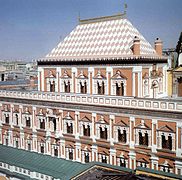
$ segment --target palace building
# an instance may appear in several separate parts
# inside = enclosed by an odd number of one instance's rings
[[[167,99],[167,92],[168,83],[167,78],[167,57],[162,56],[162,42],[158,37],[154,43],[154,49],[150,44],[130,22],[123,13],[116,15],[90,19],[80,20],[76,28],[45,57],[38,60],[38,91],[26,91],[0,90],[0,142],[3,148],[7,146],[14,147],[15,150],[20,149],[26,150],[27,157],[31,151],[47,158],[47,154],[63,161],[63,159],[80,162],[80,167],[91,162],[99,162],[100,164],[134,170],[141,168],[143,172],[151,170],[155,174],[163,172],[165,177],[171,176],[182,177],[182,101],[178,99]],[[42,171],[42,179],[55,178],[54,175]],[[36,172],[40,169],[30,169],[26,167],[29,171]],[[28,176],[37,179],[41,179],[40,177],[32,176],[30,172]],[[12,165],[9,160],[10,166],[18,166],[17,164]],[[0,156],[0,161],[4,160]]]

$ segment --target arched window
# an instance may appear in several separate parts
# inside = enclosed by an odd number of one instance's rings
[[[56,147],[54,150],[54,156],[56,156],[57,158],[58,154],[58,149]]]
[[[97,81],[98,94],[100,95],[104,95],[105,93],[105,84],[103,80],[101,84],[98,82]]]
[[[73,134],[73,124],[71,122],[70,124],[66,123],[67,131],[67,133],[72,134]]]
[[[105,127],[103,131],[102,127],[100,127],[100,138],[102,139],[106,139],[107,141],[107,128]]]
[[[107,157],[104,155],[102,155],[101,158],[101,162],[103,163],[107,163]]]
[[[87,83],[85,81],[84,84],[81,82],[80,83],[80,92],[84,94],[88,93],[87,92]]]
[[[90,136],[90,126],[88,124],[87,126],[83,124],[83,135],[86,136]]]
[[[119,96],[123,96],[124,94],[124,83],[122,82],[120,83],[116,83],[116,95]]]
[[[30,117],[26,117],[26,127],[30,127],[31,125],[31,121]]]
[[[42,144],[40,148],[41,153],[44,153],[44,146]]]
[[[40,122],[40,129],[45,129],[45,120],[41,119],[39,120]]]
[[[50,92],[55,92],[55,81],[53,81],[48,83],[50,83]]]
[[[31,144],[29,143],[26,145],[28,146],[28,150],[31,151]]]
[[[123,130],[123,133],[121,135],[121,131],[122,130],[118,129],[118,140],[119,142],[126,143],[127,141],[126,134],[126,130]]]
[[[163,133],[161,139],[162,137],[162,148],[172,150],[172,136],[169,134],[167,141],[164,134]]]
[[[67,84],[64,80],[64,85],[65,93],[70,93],[70,81],[67,82]]]
[[[89,153],[85,153],[85,163],[88,163],[89,161]]]
[[[16,125],[18,125],[18,114],[15,114],[15,117]]]
[[[126,160],[124,158],[120,158],[119,165],[122,167],[126,167]]]
[[[72,160],[73,160],[73,151],[71,150],[69,150],[69,159]]]
[[[149,146],[148,145],[148,134],[146,131],[143,137],[141,132],[139,132],[139,145]]]

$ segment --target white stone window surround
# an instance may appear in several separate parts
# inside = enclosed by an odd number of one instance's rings
[[[44,120],[45,124],[45,131],[46,129],[46,116],[42,115],[38,115],[36,116],[37,122],[37,128],[40,129],[41,129],[40,126],[40,122],[43,122]]]
[[[21,125],[20,124],[20,113],[16,112],[13,112],[13,124],[17,126]],[[16,117],[16,115],[17,115],[17,116]],[[18,120],[17,119],[18,117]],[[18,125],[17,123],[18,122]]]
[[[74,124],[74,120],[69,119],[65,118],[63,119],[64,123],[64,128],[63,132],[67,134],[68,133],[67,130],[67,125],[70,126],[71,126],[72,123],[73,130],[73,134],[75,134]]]
[[[45,130],[47,130],[48,132],[48,130],[52,132],[55,132],[59,129],[58,128],[58,121],[59,117],[57,117],[57,116],[53,114],[53,110],[52,112],[46,115],[47,116],[43,118],[45,118]],[[55,131],[54,130],[54,123],[51,118],[54,118],[56,121],[56,127]]]
[[[47,91],[50,92],[50,84],[54,85],[53,84],[55,85],[55,91],[56,93],[57,85],[57,81],[55,77],[46,77],[46,83]]]
[[[32,126],[32,115],[28,113],[22,113],[22,118],[23,122],[22,120],[23,123],[23,127],[26,127],[26,121],[30,119],[30,129]]]
[[[91,160],[91,152],[87,150],[81,150],[82,162],[85,163],[85,155],[88,155],[89,157],[89,163]]]
[[[9,124],[10,122],[10,116],[11,112],[9,111],[2,111],[2,122],[5,123],[6,119],[5,121],[6,117],[9,117]]]
[[[46,145],[45,142],[41,142],[43,141],[39,142],[38,143],[38,149],[40,154],[41,152],[41,147],[45,148],[44,149],[44,154],[46,149],[46,147],[45,149]]]
[[[75,149],[71,147],[65,147],[66,157],[67,160],[69,160],[69,153],[72,152],[73,154],[73,159],[74,161],[74,157]]]
[[[53,156],[54,154],[54,150],[56,150],[57,148],[58,152],[58,158],[59,156],[59,149],[60,149],[58,144],[51,144],[52,154]]]
[[[135,128],[135,138],[136,136],[135,140],[136,140],[135,144],[138,145],[139,145],[139,132],[143,133],[142,134],[142,137],[144,137],[146,132],[148,135],[148,147],[151,147],[151,129],[147,129],[143,128],[144,129],[139,128]]]
[[[83,125],[85,125],[85,128],[88,128],[89,125],[90,129],[90,134],[91,136],[92,128],[92,122],[79,121],[79,132],[80,136],[84,136],[83,129]]]
[[[3,145],[7,145],[6,144],[7,141],[9,145],[9,136],[8,132],[4,132],[3,137],[3,141],[4,141]]]
[[[118,78],[118,79],[115,78],[111,78],[111,95],[116,95],[116,85],[117,83],[120,88],[122,82],[124,86],[124,92],[123,96],[124,96],[128,95],[126,94],[127,80],[122,78]]]
[[[123,144],[128,144],[129,142],[129,127],[127,126],[121,126],[115,125],[114,128],[114,139],[116,143],[120,142],[118,140],[118,130],[120,130],[121,134],[123,134],[123,130],[126,130],[126,143]],[[120,143],[122,143],[121,141]]]
[[[87,92],[88,94],[88,77],[84,76],[83,71],[81,71],[79,77],[75,78],[77,79],[77,93],[81,93],[81,85],[84,86],[85,86],[85,82],[86,84],[87,88],[86,86]]]
[[[109,140],[110,139],[109,134],[109,125],[107,124],[105,124],[97,122],[96,125],[96,137],[97,139],[101,139],[100,134],[100,128],[101,126],[103,132],[104,131],[106,127],[107,131],[107,140]]]
[[[61,92],[65,92],[65,83],[67,86],[69,82],[70,84],[70,93],[73,92],[73,88],[72,85],[73,87],[73,82],[72,77],[69,76],[66,70],[65,70],[63,74],[60,78],[60,87],[61,85],[60,90]]]
[[[104,94],[108,94],[107,86],[108,82],[107,84],[107,79],[101,75],[101,73],[99,69],[96,76],[97,77],[93,77],[93,89],[94,87],[93,92],[94,94],[98,94],[98,84],[101,88],[102,86],[103,82],[104,84]]]
[[[102,159],[106,159],[108,161],[106,163],[110,162],[109,161],[109,156],[105,154],[98,153],[98,156],[99,160],[98,158],[99,162],[102,162]]]
[[[26,143],[25,147],[26,145],[26,150],[28,150],[28,145],[29,143],[32,150],[32,140],[30,139],[26,139]]]
[[[120,166],[120,162],[121,160],[123,164],[125,161],[126,167],[127,169],[128,167],[128,159],[125,158],[123,154],[122,154],[118,157],[116,157],[117,161],[117,165]]]
[[[158,144],[157,142],[158,148],[158,149],[162,149],[162,135],[164,135],[166,140],[168,140],[168,136],[171,136],[172,138],[172,151],[175,151],[175,133],[174,132],[170,132],[158,131],[157,136],[157,140]]]
[[[20,139],[17,137],[13,137],[13,140],[14,144],[13,142],[15,149],[17,144],[16,144],[18,141],[18,147],[20,147]]]

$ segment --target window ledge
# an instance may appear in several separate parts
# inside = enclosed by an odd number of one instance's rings
[[[174,154],[176,153],[174,149],[174,151],[167,149],[163,149],[165,148],[161,149],[157,149],[157,151],[161,152],[165,152],[169,153]]]
[[[150,150],[152,148],[150,146],[140,145],[136,145],[134,146],[138,148]]]

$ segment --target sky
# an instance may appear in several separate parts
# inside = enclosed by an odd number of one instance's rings
[[[73,30],[78,23],[78,19],[79,13],[82,20],[83,19],[104,16],[113,15],[124,11],[124,3],[128,5],[127,12],[127,17],[130,21],[152,45],[158,36],[163,42],[165,48],[172,48],[176,46],[180,33],[182,30],[182,0],[0,0],[0,60],[24,60],[29,61],[38,59],[45,56],[47,54],[67,35]]]

